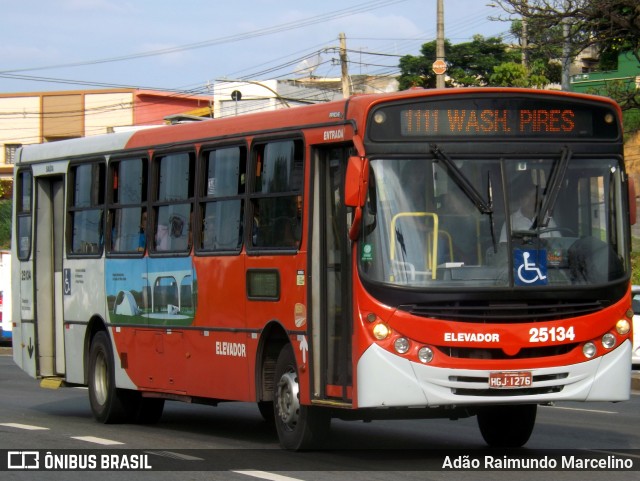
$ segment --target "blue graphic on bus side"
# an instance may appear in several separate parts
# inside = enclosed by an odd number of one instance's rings
[[[538,250],[532,249],[515,249],[513,253],[514,269],[514,276],[515,284],[519,286],[548,285],[547,270],[547,253],[545,249]]]
[[[170,326],[168,325],[185,326],[193,323],[197,306],[197,280],[191,257],[169,258],[144,258],[135,259],[109,259],[106,263],[106,292],[110,321],[114,324],[141,324]]]

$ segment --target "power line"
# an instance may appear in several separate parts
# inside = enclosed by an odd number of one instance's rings
[[[185,45],[114,57],[85,61],[36,67],[0,71],[1,74],[62,68],[67,68],[108,63],[124,61],[169,54],[183,51],[197,49],[270,35],[304,27],[327,21],[341,18],[395,4],[404,2],[407,0],[375,0],[357,4],[343,9],[273,26],[233,35],[226,36]]]

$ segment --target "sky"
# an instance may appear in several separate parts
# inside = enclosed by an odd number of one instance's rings
[[[350,74],[397,75],[399,56],[418,55],[422,44],[436,38],[436,0],[245,0],[0,0],[0,93],[52,91],[129,87],[166,90],[197,94],[209,94],[214,82],[222,80],[259,80],[309,77],[310,68],[317,77],[340,77],[337,49],[341,32],[346,36]],[[445,36],[454,44],[469,41],[475,33],[488,36],[507,35],[509,24],[488,19],[501,13],[483,0],[444,0]]]

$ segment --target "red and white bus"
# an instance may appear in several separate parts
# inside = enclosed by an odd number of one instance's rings
[[[13,278],[14,360],[24,370],[47,385],[88,385],[91,408],[99,422],[154,422],[160,418],[165,400],[211,403],[226,401],[256,402],[265,418],[274,418],[282,447],[296,449],[316,446],[328,432],[331,418],[358,420],[476,416],[484,441],[493,446],[522,446],[531,436],[538,404],[560,401],[621,401],[629,398],[631,361],[630,230],[630,182],[624,170],[620,108],[608,99],[559,92],[485,88],[411,91],[354,97],[331,103],[161,128],[23,147],[16,160]]]

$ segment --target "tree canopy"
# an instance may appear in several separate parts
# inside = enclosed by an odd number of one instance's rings
[[[571,35],[570,42],[576,51],[581,51],[592,45],[598,46],[601,51],[624,49],[633,52],[636,58],[640,63],[640,3],[636,0],[494,0],[494,4],[499,7],[506,13],[507,17],[501,20],[527,19],[537,24],[536,31],[541,29],[549,31],[565,22],[571,26]],[[553,42],[556,46],[563,40],[561,36]]]
[[[536,27],[528,29],[533,45],[527,50],[538,54],[545,50],[552,52],[561,50],[566,41],[571,57],[592,46],[597,47],[600,57],[600,70],[617,70],[618,55],[622,52],[631,52],[640,64],[640,2],[636,0],[494,0],[494,4],[506,12],[497,19],[509,21],[526,19],[529,24]],[[637,90],[619,82],[609,82],[606,90],[599,93],[615,98],[624,110],[640,108],[640,95]],[[568,39],[562,34],[558,35],[564,25],[568,26]]]
[[[453,45],[449,41],[445,41],[445,47],[447,68],[448,86],[484,86],[489,84],[494,67],[506,62],[514,62],[518,59],[519,53],[508,49],[499,37],[490,37],[486,38],[481,35],[475,35],[472,41]],[[419,86],[427,88],[434,88],[436,84],[436,76],[432,69],[433,62],[436,58],[436,42],[432,41],[424,44],[421,49],[421,56],[406,55],[400,59],[401,76],[399,78],[400,88],[405,89],[414,86]]]

